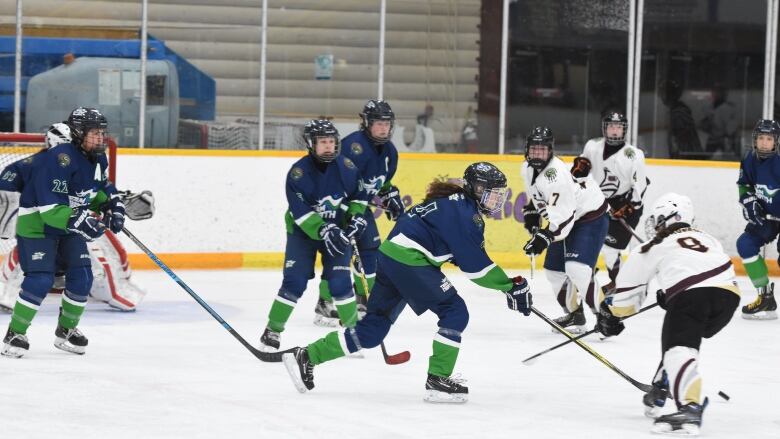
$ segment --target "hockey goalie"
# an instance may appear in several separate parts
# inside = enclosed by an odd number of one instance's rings
[[[107,229],[104,235],[88,244],[92,270],[94,279],[90,293],[92,300],[105,303],[115,309],[123,311],[134,311],[147,293],[131,281],[131,270],[124,247],[112,232]],[[0,312],[11,312],[21,289],[24,274],[19,263],[16,245],[3,256],[0,270]],[[3,243],[15,243],[15,233],[20,194],[14,190],[0,190],[0,238]],[[119,193],[125,206],[127,217],[132,220],[142,220],[151,218],[154,213],[154,198],[150,190],[135,194],[128,191]],[[49,147],[70,140],[69,130],[66,124],[54,124],[46,134],[46,146]],[[65,286],[65,275],[57,272],[50,293],[62,293]],[[2,189],[14,189],[3,184]],[[4,176],[11,167],[10,165],[3,173]]]

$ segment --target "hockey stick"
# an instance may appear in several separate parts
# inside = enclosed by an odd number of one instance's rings
[[[292,352],[293,349],[273,353],[260,351],[252,346],[240,335],[215,311],[185,283],[164,263],[135,236],[126,228],[122,228],[123,232],[142,250],[165,272],[177,283],[211,315],[215,319],[248,350],[257,358],[264,362],[281,362],[283,353]]]
[[[631,226],[626,222],[624,218],[617,218],[618,220],[625,229],[630,232],[633,237],[636,238],[642,245],[645,241],[645,240],[639,236]]]
[[[595,328],[591,330],[579,335],[572,339],[567,340],[554,346],[529,357],[521,361],[524,364],[529,365],[533,364],[533,360],[542,355],[550,352],[568,344],[576,340],[578,340],[599,331]],[[650,309],[658,305],[659,304],[655,303],[642,308],[634,314],[628,316],[621,319],[621,321],[630,318]]]
[[[399,353],[391,355],[388,354],[384,342],[380,342],[380,347],[386,364],[391,365],[395,365],[402,364],[409,361],[411,355],[409,351],[403,351]],[[355,258],[355,264],[363,287],[367,298],[368,298],[370,294],[368,284],[359,251],[356,242],[352,239],[352,245]]]
[[[652,390],[652,385],[645,384],[638,381],[628,375],[614,365],[601,355],[594,350],[588,345],[578,339],[544,314],[537,310],[534,306],[530,306],[531,311],[559,332],[567,337],[598,360],[603,364],[625,379],[635,387],[640,390],[646,393]]]

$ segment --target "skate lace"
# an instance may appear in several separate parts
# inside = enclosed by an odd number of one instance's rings
[[[461,385],[467,382],[467,380],[463,378],[462,377],[460,373],[447,377],[443,377],[443,380],[449,383],[456,385]]]
[[[754,310],[758,308],[762,305],[763,301],[763,295],[759,294],[755,301],[747,305],[748,310]]]

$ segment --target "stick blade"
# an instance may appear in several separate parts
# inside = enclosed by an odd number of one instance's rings
[[[386,364],[391,365],[396,365],[405,363],[410,360],[411,355],[409,351],[404,351],[399,353],[391,355],[386,355],[385,360]]]

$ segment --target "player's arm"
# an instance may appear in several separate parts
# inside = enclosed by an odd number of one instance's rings
[[[646,253],[641,253],[641,247],[636,247],[630,254],[625,264],[621,268],[615,283],[615,292],[610,298],[609,310],[615,317],[622,317],[634,314],[639,310],[647,295],[647,286],[656,271],[659,260],[654,254],[657,250],[653,249]]]
[[[70,163],[58,163],[48,157],[45,161],[33,171],[32,178],[35,183],[35,194],[38,201],[38,211],[44,224],[63,231],[67,229],[68,221],[75,211],[70,206],[69,193],[74,164]]]
[[[743,216],[750,224],[757,225],[763,225],[765,218],[765,210],[756,196],[755,185],[745,167],[745,161],[750,160],[750,155],[741,162],[738,180],[737,181],[739,200],[742,208]]]
[[[359,240],[368,225],[367,215],[371,215],[373,213],[367,208],[370,197],[367,190],[361,183],[360,174],[356,168],[353,172],[348,173],[350,190],[347,203],[347,217],[348,221],[346,229],[346,236],[351,240]]]
[[[312,239],[320,240],[319,230],[325,223],[318,213],[315,211],[304,197],[304,191],[300,184],[292,177],[288,175],[286,186],[286,196],[289,208],[289,213],[294,223]]]
[[[398,160],[398,154],[394,147],[389,153],[385,164],[387,172],[386,180],[384,184],[377,194],[381,201],[383,209],[385,209],[388,219],[395,221],[404,212],[404,207],[402,199],[400,195],[400,191],[396,186],[391,183],[396,171]],[[387,144],[386,148],[391,145]]]
[[[649,182],[647,177],[644,153],[637,148],[634,148],[635,154],[634,160],[632,162],[632,191],[631,202],[634,207],[638,209],[643,203],[644,198]]]

